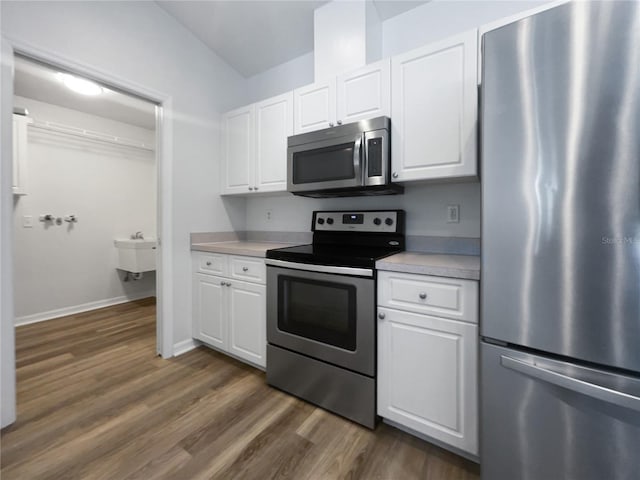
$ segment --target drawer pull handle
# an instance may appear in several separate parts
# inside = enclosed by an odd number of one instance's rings
[[[246,267],[246,266],[242,268],[243,272],[247,272],[249,270],[248,267]]]
[[[380,320],[384,320],[386,318],[386,314],[384,312],[380,312],[378,315],[378,317]]]
[[[226,282],[222,281],[220,283],[221,286],[225,286],[226,284]]]
[[[419,298],[423,300],[427,298],[427,294],[425,292],[421,292],[420,294],[419,292]]]
[[[226,286],[229,287],[233,285],[229,282],[227,282]]]
[[[211,266],[212,263],[209,261],[207,261],[206,264],[207,266]]]

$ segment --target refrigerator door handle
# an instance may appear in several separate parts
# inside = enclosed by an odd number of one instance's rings
[[[507,368],[551,384],[609,403],[637,411],[640,411],[640,398],[626,393],[610,389],[603,386],[581,380],[546,369],[505,355],[501,355],[501,365]]]

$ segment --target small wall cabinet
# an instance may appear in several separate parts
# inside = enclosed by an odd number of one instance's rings
[[[286,191],[287,139],[293,132],[293,93],[289,92],[278,96],[228,112],[222,116],[222,137],[221,190],[223,195],[240,194],[245,195],[266,192]]]
[[[378,283],[378,414],[386,418],[474,456],[478,455],[478,363],[478,283],[474,281],[391,272],[380,272]]]
[[[208,345],[261,368],[266,368],[266,266],[262,258],[193,252],[193,337]]]
[[[477,125],[478,107],[477,84],[477,30],[473,30],[393,57],[391,69],[392,95],[391,123],[392,129],[392,174],[395,181],[432,180],[477,176]]]
[[[294,130],[295,134],[299,134],[379,116],[390,116],[390,61],[386,59],[324,81],[316,83],[294,90],[295,122]]]
[[[13,166],[12,189],[14,195],[27,195],[27,174],[28,152],[28,140],[27,133],[28,125],[32,123],[32,119],[22,115],[13,114],[12,130],[13,134],[12,140],[13,146]]]

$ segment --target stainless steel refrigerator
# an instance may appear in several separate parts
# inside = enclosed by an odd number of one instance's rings
[[[640,2],[571,2],[489,32],[484,36],[481,102],[482,197],[481,418],[481,472],[484,480],[589,480],[640,479]]]

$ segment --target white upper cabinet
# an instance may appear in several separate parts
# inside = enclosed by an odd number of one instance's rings
[[[222,126],[221,191],[224,195],[237,194],[245,195],[266,192],[286,191],[287,137],[293,134],[293,91],[288,93],[234,110],[223,115]]]
[[[223,115],[222,122],[222,159],[221,164],[222,194],[247,193],[253,189],[254,141],[254,122],[255,112],[253,104],[229,112]]]
[[[392,87],[392,172],[395,181],[425,180],[477,176],[477,115],[478,111],[477,86],[477,31],[473,30],[436,43],[393,57],[391,69]]]
[[[255,104],[256,129],[255,144],[255,174],[254,191],[272,192],[277,191],[286,191],[287,177],[287,138],[293,134],[293,91]]]
[[[336,110],[336,81],[334,77],[326,81],[316,83],[294,90],[294,130],[295,134],[304,133],[330,127],[335,124]]]
[[[32,123],[32,119],[21,115],[14,114],[12,127],[13,157],[13,167],[12,190],[14,195],[27,195],[27,163],[28,159],[27,150],[27,132],[28,124]]]
[[[322,82],[318,82],[295,90],[294,95],[294,130],[295,134],[305,133],[378,116],[388,116],[390,112],[390,63],[388,59],[371,64],[359,69]]]
[[[337,79],[337,103],[336,107],[337,115],[336,124],[355,122],[363,119],[390,115],[390,60],[386,59],[366,66],[358,70],[341,75]]]

